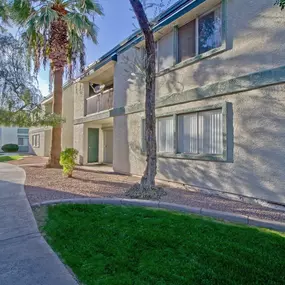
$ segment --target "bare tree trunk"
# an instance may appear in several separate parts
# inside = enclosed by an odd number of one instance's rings
[[[144,174],[141,180],[141,187],[145,189],[149,188],[150,189],[155,186],[155,178],[157,170],[156,138],[156,127],[155,104],[155,45],[153,33],[149,22],[141,2],[138,0],[130,0],[130,2],[136,15],[138,21],[145,38],[146,52],[146,61],[145,65],[146,69],[146,87],[145,110],[145,133],[147,164]]]
[[[47,165],[49,167],[56,168],[60,167],[59,160],[60,160],[61,146],[61,125],[52,128],[51,148],[49,161]],[[54,71],[54,86],[53,107],[53,112],[61,116],[62,114],[62,104],[63,82],[63,70],[59,69],[58,69]]]

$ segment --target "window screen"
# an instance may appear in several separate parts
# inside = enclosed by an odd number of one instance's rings
[[[196,55],[196,50],[195,52],[196,47],[195,38],[196,37],[195,30],[195,20],[194,20],[183,26],[178,29],[178,62],[183,61]]]
[[[173,152],[174,146],[174,135],[173,116],[169,117],[159,118],[157,121],[157,146],[158,152]]]

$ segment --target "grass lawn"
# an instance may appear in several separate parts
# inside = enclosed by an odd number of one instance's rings
[[[186,215],[179,213],[143,208],[110,206],[104,205],[59,205],[49,207],[45,224],[42,228],[50,245],[72,269],[82,283],[88,285],[94,284],[103,285],[158,285],[169,284],[173,285],[208,284],[226,285],[235,284],[239,285],[244,284],[285,284],[285,235],[267,230],[224,223],[192,215]]]
[[[5,156],[0,156],[0,162],[5,162],[15,160],[19,160],[23,158],[22,156],[18,155],[9,156],[3,155]]]

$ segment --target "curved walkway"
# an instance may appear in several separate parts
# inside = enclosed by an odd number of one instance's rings
[[[36,284],[47,285],[53,284],[62,285],[73,285],[78,284],[71,274],[51,249],[39,232],[38,228],[24,190],[25,174],[24,170],[16,166],[4,163],[0,163],[0,256],[0,284],[10,285],[32,285]]]

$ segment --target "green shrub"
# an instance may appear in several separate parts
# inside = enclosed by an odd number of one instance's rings
[[[1,151],[8,152],[17,152],[19,150],[19,146],[16,144],[7,144],[3,145],[1,149],[3,150]]]
[[[73,148],[66,148],[65,150],[61,152],[60,159],[60,164],[63,168],[63,174],[67,175],[68,177],[72,177],[72,175],[74,168],[76,164],[75,161],[77,157],[78,153],[79,152],[75,149]]]

